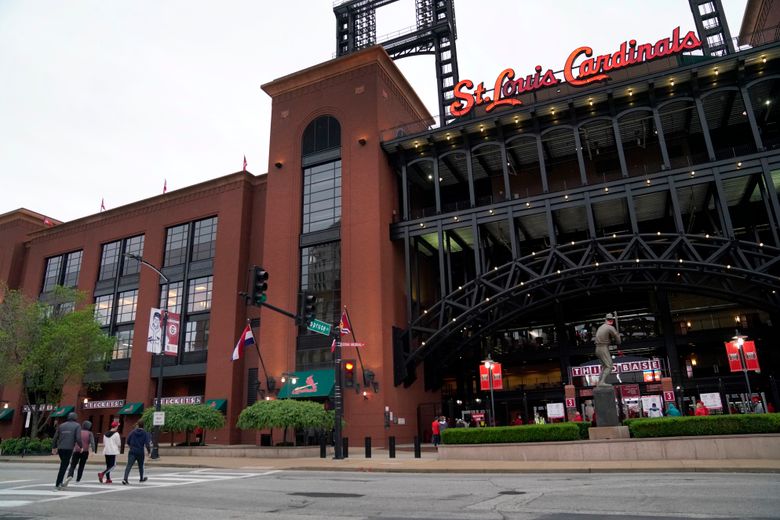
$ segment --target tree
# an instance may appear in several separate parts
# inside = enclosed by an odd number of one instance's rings
[[[266,400],[258,401],[243,410],[239,416],[237,426],[242,429],[255,429],[259,430],[277,428],[284,428],[283,441],[286,441],[287,428],[312,428],[320,430],[329,430],[333,428],[334,422],[334,415],[332,411],[325,410],[322,404],[311,401],[288,399],[280,399],[278,400]]]
[[[0,290],[0,385],[23,384],[23,401],[31,411],[31,437],[35,438],[40,428],[50,416],[50,412],[44,411],[44,405],[61,403],[64,385],[81,381],[86,373],[99,374],[105,370],[106,361],[112,350],[115,340],[104,333],[95,318],[93,305],[81,305],[85,298],[83,294],[73,289],[56,287],[46,302],[32,300],[19,291],[7,289],[4,285]]]
[[[214,430],[222,428],[225,424],[225,418],[222,413],[208,405],[203,404],[201,405],[163,405],[160,410],[165,412],[165,425],[160,429],[164,432],[187,432],[187,435],[198,426],[206,430]],[[152,415],[156,410],[153,408],[147,408],[143,413],[142,418],[147,428],[152,426]],[[189,438],[187,442],[189,445]]]

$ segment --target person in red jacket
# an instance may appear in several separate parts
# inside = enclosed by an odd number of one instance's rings
[[[439,418],[435,417],[431,425],[432,431],[432,442],[434,446],[438,446],[440,442],[440,429]]]
[[[698,401],[696,405],[695,414],[695,416],[707,416],[710,414],[709,413],[708,409],[704,406],[702,401]]]

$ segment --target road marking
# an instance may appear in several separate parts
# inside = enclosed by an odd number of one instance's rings
[[[109,493],[130,491],[139,492],[145,488],[157,488],[205,483],[265,476],[280,472],[282,470],[273,470],[262,472],[250,472],[221,470],[200,469],[186,472],[148,473],[149,480],[143,483],[133,482],[129,486],[92,483],[79,483],[62,490],[56,490],[50,482],[39,481],[34,483],[0,489],[0,508],[18,507],[30,504],[64,500],[80,497],[87,497]],[[36,497],[38,500],[21,500],[7,499],[3,497]],[[18,480],[12,481],[0,482],[0,484],[34,482],[34,480]]]
[[[4,481],[0,481],[0,485],[8,484],[13,483],[31,482],[33,480],[26,479],[28,480],[16,480]]]

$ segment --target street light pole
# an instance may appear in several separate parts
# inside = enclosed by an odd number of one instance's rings
[[[741,367],[745,378],[747,390],[747,399],[745,403],[745,407],[746,411],[752,411],[752,393],[749,380],[746,359],[743,348],[745,336],[740,335],[737,329],[736,334],[733,338],[736,344],[739,355]]]
[[[488,371],[491,406],[490,425],[495,427],[495,414],[494,403],[493,380],[493,370],[494,364],[491,357],[489,353],[484,363]]]
[[[138,255],[125,252],[125,256],[135,260],[141,264],[153,270],[166,283],[166,293],[163,299],[161,313],[161,321],[162,329],[160,346],[160,350],[158,354],[159,364],[159,371],[157,381],[157,394],[155,406],[155,411],[160,413],[161,407],[162,391],[163,387],[165,346],[167,333],[168,309],[168,299],[169,279],[154,265],[146,261]],[[150,459],[159,459],[159,450],[160,426],[156,424],[153,428],[153,444]]]

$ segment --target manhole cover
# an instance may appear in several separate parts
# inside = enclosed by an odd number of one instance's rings
[[[362,494],[344,493],[313,492],[294,492],[287,495],[296,496],[303,496],[313,498],[360,498],[364,496]]]

